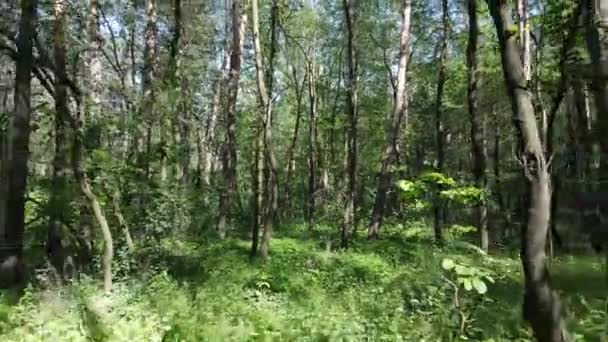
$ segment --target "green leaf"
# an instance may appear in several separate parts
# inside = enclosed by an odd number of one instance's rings
[[[445,258],[447,259],[443,259],[442,264],[442,268],[445,270],[450,270],[454,268],[456,266],[453,260],[449,259]]]
[[[471,291],[472,289],[472,284],[471,279],[467,279],[469,278],[465,279],[464,280],[464,287],[466,291]]]
[[[460,265],[456,265],[455,268],[456,273],[461,276],[464,276],[471,275],[471,272],[472,273],[470,269],[464,266]]]
[[[473,286],[479,294],[485,294],[487,291],[487,287],[485,283],[480,279],[479,278],[475,278],[472,280],[472,284]]]

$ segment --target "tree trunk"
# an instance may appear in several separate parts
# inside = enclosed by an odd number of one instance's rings
[[[117,189],[112,196],[112,200],[114,212],[114,216],[115,216],[120,226],[124,233],[125,237],[125,241],[127,245],[129,252],[135,252],[135,245],[130,232],[128,224],[126,220],[123,215],[121,208],[121,194]]]
[[[445,159],[445,131],[443,119],[443,95],[447,76],[446,73],[448,46],[449,16],[448,0],[442,0],[442,37],[440,45],[439,58],[439,70],[438,74],[435,107],[435,130],[437,154],[437,172],[442,173],[443,171]],[[439,185],[433,203],[435,240],[440,244],[443,240],[443,225],[442,218],[444,215],[442,212],[445,208],[439,196],[440,189]]]
[[[377,191],[370,224],[368,228],[368,238],[378,240],[386,206],[387,192],[391,185],[391,166],[396,162],[398,155],[398,145],[402,122],[407,114],[408,106],[407,77],[408,60],[410,47],[410,36],[412,5],[412,0],[402,0],[402,23],[399,54],[397,81],[390,127],[388,133],[388,140],[384,152],[381,170],[379,175]]]
[[[255,258],[258,252],[259,238],[259,229],[262,222],[263,198],[262,186],[264,181],[263,166],[264,159],[263,158],[263,126],[261,122],[258,122],[256,129],[256,135],[254,153],[253,159],[254,161],[252,172],[252,183],[253,201],[252,199],[253,211],[252,242],[250,253],[250,258]]]
[[[591,59],[591,63],[597,76],[592,80],[591,84],[595,99],[598,114],[594,129],[594,133],[595,141],[599,142],[600,158],[599,178],[600,190],[604,191],[608,191],[608,134],[605,133],[608,131],[608,84],[606,80],[608,73],[607,67],[608,63],[608,30],[607,26],[608,20],[608,3],[601,1],[584,0],[584,13],[587,35],[587,46]]]
[[[505,80],[513,111],[513,121],[519,140],[518,157],[523,166],[524,175],[527,181],[527,189],[529,197],[527,222],[523,227],[521,255],[525,278],[524,317],[531,325],[537,339],[542,342],[566,341],[566,334],[559,297],[551,288],[549,272],[547,268],[545,250],[550,212],[550,179],[533,107],[531,94],[527,89],[521,56],[521,49],[517,42],[517,37],[512,28],[511,8],[508,2],[496,0],[487,0],[497,31]]]
[[[522,49],[521,55],[523,66],[524,73],[524,77],[528,82],[531,78],[530,47],[530,30],[527,13],[528,11],[528,0],[517,0],[518,25],[519,31],[519,38]]]
[[[479,29],[478,25],[477,12],[478,11],[477,0],[468,0],[469,30],[467,53],[468,79],[468,104],[470,124],[471,148],[473,160],[473,173],[477,186],[484,191],[487,187],[486,164],[486,159],[485,138],[483,130],[483,119],[478,110],[478,80],[479,76],[478,63]],[[487,252],[488,248],[488,232],[487,209],[487,202],[483,200],[476,206],[477,216],[477,226],[480,242],[480,247]]]
[[[236,112],[236,105],[238,94],[242,60],[242,46],[246,16],[241,13],[241,5],[242,0],[234,0],[232,7],[232,17],[233,22],[232,33],[232,43],[229,72],[226,84],[226,98],[224,107],[226,131],[224,144],[222,154],[222,170],[224,178],[224,188],[222,191],[220,201],[220,213],[216,230],[220,238],[224,238],[226,226],[228,220],[231,212],[232,202],[237,186],[237,172],[236,168],[237,160],[237,151],[236,128],[237,123]]]
[[[150,160],[152,157],[152,139],[153,127],[155,123],[154,104],[155,93],[154,86],[156,74],[158,36],[157,29],[157,5],[156,0],[147,0],[146,12],[147,16],[147,23],[145,32],[144,62],[142,79],[143,101],[142,105],[144,126],[147,131],[143,135],[145,138],[145,152],[141,164],[144,166],[146,178],[150,176]],[[163,165],[164,157],[161,157],[161,165]]]
[[[65,4],[63,0],[56,0],[54,4],[54,30],[55,96],[55,155],[53,161],[53,174],[50,200],[50,210],[49,225],[46,246],[46,251],[53,275],[58,284],[62,284],[64,274],[65,254],[63,244],[63,226],[68,224],[69,206],[69,200],[67,176],[67,166],[69,153],[68,138],[69,108],[68,108],[65,39]]]
[[[66,124],[71,123],[73,131],[72,165],[76,179],[80,186],[81,191],[89,202],[97,220],[100,225],[105,244],[103,260],[104,280],[104,288],[106,292],[110,292],[112,285],[112,277],[111,264],[113,256],[113,246],[111,233],[101,207],[90,187],[89,182],[81,167],[82,158],[83,140],[84,135],[83,130],[82,113],[80,109],[76,112],[77,116],[74,121],[70,115],[67,100],[67,87],[68,81],[66,72],[65,49],[65,10],[63,1],[57,0],[55,4],[55,89],[55,96],[57,116],[56,121],[57,133],[67,131]],[[51,251],[51,263],[55,258],[62,263],[54,265],[61,277],[63,273],[63,251],[59,250],[62,236],[54,232],[55,236],[50,235],[47,244],[47,252]],[[57,138],[57,149],[66,155],[59,161],[63,163],[69,154],[65,134],[61,141]],[[58,162],[55,167],[55,177],[59,178],[57,166],[61,166],[62,173],[65,165]],[[86,99],[86,103],[91,103],[91,99]],[[68,199],[59,197],[63,202]],[[92,93],[85,94],[92,98]],[[61,225],[54,227],[60,229]],[[61,180],[64,184],[66,179]]]
[[[308,188],[307,223],[309,232],[313,230],[315,225],[315,202],[317,194],[317,183],[316,174],[319,163],[318,157],[317,126],[317,94],[316,61],[316,52],[313,47],[312,53],[307,59],[307,73],[308,85],[309,107],[309,120],[308,143],[308,169],[309,167]]]
[[[559,65],[560,69],[560,77],[557,94],[554,99],[552,106],[548,115],[542,114],[543,118],[547,117],[546,135],[543,140],[545,147],[547,158],[552,158],[554,150],[555,120],[562,102],[567,92],[570,81],[566,69],[568,60],[574,56],[578,56],[577,52],[573,50],[575,46],[582,7],[578,5],[573,13],[568,26],[568,31],[564,33]],[[554,253],[553,240],[557,243],[558,247],[561,247],[561,239],[557,229],[557,215],[559,206],[560,176],[560,172],[553,172],[551,176],[552,191],[551,196],[551,209],[548,248],[549,246],[550,257],[553,257]],[[541,102],[540,79],[539,71],[537,70],[536,88],[538,101]],[[541,110],[545,113],[544,109]]]
[[[253,33],[257,88],[263,129],[263,149],[264,169],[263,189],[264,189],[262,217],[263,217],[263,233],[259,252],[261,259],[266,259],[268,255],[271,234],[278,204],[277,173],[277,163],[274,155],[272,141],[273,103],[274,63],[277,47],[277,35],[278,5],[278,1],[274,0],[272,4],[271,15],[271,27],[270,48],[268,60],[268,67],[264,66],[259,34],[259,25],[258,4],[257,0],[252,0],[251,4],[252,10],[252,29]],[[258,236],[253,236],[256,241]]]
[[[227,43],[224,52],[224,56],[221,68],[217,75],[217,79],[215,80],[214,95],[212,100],[211,109],[205,125],[205,130],[203,138],[204,145],[204,151],[202,163],[202,176],[204,184],[209,185],[214,154],[215,139],[215,135],[218,113],[220,109],[223,94],[228,76],[228,68],[229,60],[228,48]]]
[[[6,216],[4,225],[0,227],[0,287],[8,287],[21,283],[23,279],[23,262],[22,258],[23,246],[23,236],[25,224],[25,197],[27,185],[28,168],[31,109],[31,75],[33,67],[33,56],[32,51],[33,41],[36,30],[36,22],[37,0],[21,0],[21,15],[17,45],[17,53],[14,98],[14,115],[9,126],[10,134],[8,141],[8,155],[4,161],[7,168],[8,184],[6,194],[0,193],[2,197],[10,199],[6,205]]]
[[[296,97],[296,120],[292,137],[288,152],[287,165],[287,171],[285,191],[285,200],[283,208],[285,211],[289,210],[291,206],[290,201],[290,193],[293,189],[292,182],[293,173],[295,172],[295,164],[294,155],[300,126],[303,97],[303,91],[305,79],[304,78],[301,84],[298,79],[297,70],[295,65],[292,66],[293,86]]]
[[[347,48],[347,70],[345,80],[347,90],[346,103],[346,110],[348,122],[348,127],[346,147],[346,169],[345,171],[347,180],[346,185],[344,210],[343,215],[343,223],[341,231],[341,246],[344,248],[348,247],[354,227],[356,211],[355,203],[356,189],[357,153],[358,97],[358,65],[356,48],[354,44],[355,34],[354,30],[356,21],[355,0],[343,0],[343,8],[345,17]]]

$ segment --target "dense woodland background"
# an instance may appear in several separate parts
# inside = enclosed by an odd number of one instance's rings
[[[604,277],[601,256],[608,258],[608,157],[608,70],[608,1],[598,0],[208,0],[4,0],[0,4],[0,285],[7,289],[0,297],[0,336],[7,341],[73,340],[118,341],[373,340],[608,341],[608,268]]]

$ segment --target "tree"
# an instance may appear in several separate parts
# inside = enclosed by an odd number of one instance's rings
[[[347,247],[350,239],[355,227],[356,204],[355,200],[356,192],[357,154],[358,98],[358,66],[355,42],[356,10],[355,6],[356,0],[343,0],[343,8],[345,19],[346,38],[347,46],[347,68],[345,80],[347,90],[346,103],[346,110],[348,122],[348,127],[346,149],[346,170],[347,182],[345,194],[345,200],[341,233],[341,243],[342,247]]]
[[[276,214],[278,193],[277,170],[277,164],[274,154],[272,140],[273,102],[274,66],[277,47],[278,0],[273,0],[271,14],[271,27],[270,48],[267,67],[264,66],[259,34],[259,13],[257,0],[252,0],[251,4],[252,12],[252,29],[254,41],[254,46],[256,77],[262,130],[258,129],[258,136],[262,133],[263,157],[263,184],[263,208],[262,212],[263,234],[259,252],[262,259],[267,259],[274,218]],[[257,243],[257,229],[254,228],[253,235],[252,254]],[[256,165],[255,169],[259,174],[260,164],[260,157],[256,155]],[[256,148],[256,154],[260,153],[260,142],[259,137]],[[258,193],[254,192],[256,205],[259,205]],[[259,182],[258,174],[254,174],[254,180]]]
[[[242,60],[241,54],[243,35],[246,20],[246,16],[241,14],[241,0],[234,0],[232,7],[232,44],[230,62],[229,73],[226,85],[226,98],[224,104],[225,126],[225,139],[222,154],[222,170],[224,178],[225,186],[221,194],[220,205],[220,215],[216,230],[222,239],[225,235],[225,228],[231,209],[233,197],[237,187],[237,174],[236,165],[237,161],[236,118],[236,105],[238,94]]]
[[[384,150],[383,159],[381,170],[379,175],[378,186],[370,224],[368,230],[368,237],[371,239],[378,239],[383,220],[386,203],[387,192],[391,184],[391,167],[398,157],[398,147],[399,135],[402,123],[407,114],[408,107],[407,76],[408,60],[410,52],[410,36],[412,5],[412,0],[402,0],[402,24],[400,38],[399,57],[396,88],[391,121],[388,133],[388,140]]]
[[[479,114],[478,107],[478,77],[479,79],[478,60],[479,31],[477,15],[478,9],[476,0],[468,0],[467,5],[469,20],[469,31],[467,47],[468,87],[467,95],[470,125],[471,148],[473,159],[473,173],[477,186],[482,189],[487,188],[486,165],[487,154],[486,156],[485,139],[483,125],[484,118]],[[488,250],[488,234],[487,207],[484,199],[477,206],[477,227],[479,234],[481,248],[486,251]]]
[[[604,133],[608,128],[608,84],[606,81],[607,69],[606,58],[608,58],[608,47],[607,49],[608,38],[606,34],[608,31],[605,26],[608,16],[606,9],[608,5],[605,1],[599,1],[583,0],[583,14],[585,23],[587,48],[591,59],[591,64],[596,76],[592,80],[591,85],[595,98],[596,105],[598,110],[597,121],[595,125],[595,136],[600,148],[600,174],[602,178],[607,177],[608,173],[608,161],[606,157],[608,154],[608,136]],[[608,190],[605,180],[603,178],[599,184],[603,184],[603,190]]]
[[[527,221],[523,228],[521,257],[524,270],[525,289],[524,302],[524,317],[531,325],[537,339],[542,342],[566,341],[566,334],[559,297],[552,289],[549,272],[545,263],[545,249],[549,225],[550,207],[550,178],[532,103],[532,96],[528,90],[521,59],[521,48],[518,44],[511,17],[511,6],[507,2],[496,0],[486,0],[495,25],[500,47],[503,70],[508,94],[511,100],[514,124],[519,142],[518,159],[522,166],[527,185],[528,199],[528,212]]]
[[[0,286],[11,286],[21,281],[23,270],[22,252],[23,248],[23,236],[25,225],[25,196],[27,183],[30,133],[31,107],[31,77],[34,60],[32,52],[37,20],[36,13],[38,0],[20,0],[21,15],[17,45],[17,51],[14,98],[14,115],[9,125],[10,134],[8,140],[8,147],[9,155],[1,163],[7,167],[8,185],[5,189],[8,193],[0,193],[0,197],[8,198],[6,206],[6,219],[0,227]]]
[[[150,178],[150,161],[152,149],[152,139],[154,120],[154,105],[156,72],[157,56],[158,53],[157,48],[157,5],[156,0],[147,0],[146,5],[147,24],[145,30],[145,36],[144,59],[142,81],[143,105],[142,104],[143,119],[146,124],[146,133],[143,135],[145,140],[145,149],[143,165],[144,165],[146,178]],[[161,165],[164,165],[164,151],[161,151]]]
[[[445,156],[445,127],[443,115],[443,99],[447,75],[446,70],[448,49],[449,13],[448,0],[442,0],[442,33],[439,50],[439,67],[437,82],[435,104],[435,133],[437,153],[437,163],[436,168],[439,173],[444,172]],[[435,238],[437,242],[442,242],[443,238],[442,231],[442,213],[443,205],[437,195],[437,200],[433,202],[434,220],[434,226]],[[439,190],[442,188],[439,186]]]
[[[55,99],[55,154],[53,162],[53,177],[51,191],[49,225],[46,246],[46,252],[57,281],[61,283],[64,277],[65,255],[63,243],[64,233],[64,226],[69,224],[67,217],[68,212],[69,196],[68,189],[67,166],[69,153],[68,134],[70,116],[68,104],[65,37],[66,7],[64,0],[57,0],[54,4],[54,47],[55,85],[54,89]]]

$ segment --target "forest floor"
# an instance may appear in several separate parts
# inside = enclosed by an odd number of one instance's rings
[[[117,261],[115,289],[106,296],[93,279],[83,279],[62,289],[45,289],[40,285],[29,287],[18,301],[6,292],[0,298],[0,341],[365,341],[531,341],[531,337],[521,318],[522,286],[519,260],[516,251],[483,255],[474,246],[452,239],[442,248],[435,247],[417,228],[406,229],[407,235],[387,228],[381,241],[358,241],[347,251],[328,251],[326,244],[314,239],[305,239],[301,226],[277,233],[271,243],[272,257],[265,263],[248,261],[249,242],[241,239],[211,240],[191,242],[168,238],[157,248],[140,250],[132,262]],[[588,256],[564,256],[551,261],[554,284],[562,295],[570,329],[577,341],[608,341],[608,284],[599,258]]]

